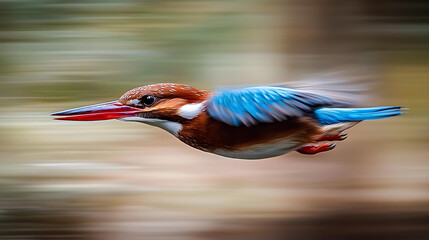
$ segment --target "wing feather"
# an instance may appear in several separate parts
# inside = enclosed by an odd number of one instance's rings
[[[242,126],[240,125],[250,126],[262,123],[269,123],[277,121],[285,121],[290,118],[299,117],[312,113],[315,109],[326,106],[337,107],[344,107],[345,103],[330,96],[326,96],[306,90],[295,90],[290,88],[269,86],[253,87],[225,90],[218,92],[208,100],[207,109],[209,114],[217,120],[233,126]]]

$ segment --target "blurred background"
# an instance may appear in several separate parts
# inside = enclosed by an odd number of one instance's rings
[[[429,2],[424,0],[357,0],[353,1],[335,0],[190,0],[186,1],[140,0],[0,0],[0,239],[190,239],[429,239]],[[361,123],[349,131],[349,139],[338,144],[335,151],[306,157],[295,153],[260,161],[245,161],[229,159],[192,149],[162,130],[141,124],[115,121],[91,122],[71,122],[53,121],[49,113],[79,106],[117,99],[125,91],[138,86],[160,82],[186,83],[197,88],[212,89],[233,85],[277,83],[301,79],[309,75],[345,66],[372,69],[358,73],[369,77],[374,84],[373,97],[366,105],[402,105],[411,109],[405,116]]]

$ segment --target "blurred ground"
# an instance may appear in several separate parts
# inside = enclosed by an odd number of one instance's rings
[[[429,123],[429,31],[428,4],[424,1],[270,1],[95,1],[4,1],[0,2],[1,19],[0,44],[0,160],[0,239],[286,239],[429,239],[429,167],[428,163]],[[49,114],[56,111],[114,99],[130,88],[155,82],[178,82],[209,89],[230,85],[276,83],[348,64],[371,67],[376,85],[374,91],[376,96],[369,105],[402,105],[411,108],[405,116],[362,123],[349,131],[349,139],[338,144],[334,151],[313,156],[305,156],[294,153],[262,161],[243,161],[224,158],[192,149],[162,130],[140,124],[115,121],[95,122],[67,122],[53,121]]]

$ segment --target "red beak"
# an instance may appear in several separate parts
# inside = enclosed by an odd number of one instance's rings
[[[136,116],[134,115],[142,110],[141,109],[121,104],[119,101],[113,101],[99,104],[82,107],[67,110],[58,112],[51,114],[53,116],[63,116],[65,117],[54,118],[57,120],[62,120],[85,121],[90,121],[105,120]]]

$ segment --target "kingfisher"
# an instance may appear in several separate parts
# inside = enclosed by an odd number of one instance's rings
[[[140,122],[159,127],[167,131],[186,144],[200,150],[231,158],[248,159],[262,159],[281,155],[292,151],[296,151],[303,154],[314,154],[331,150],[335,147],[334,141],[340,141],[346,138],[345,130],[355,125],[361,121],[386,118],[401,114],[403,109],[396,106],[364,107],[358,107],[340,95],[324,93],[316,90],[311,90],[275,85],[240,87],[214,91],[200,90],[184,84],[166,83],[159,83],[135,88],[126,92],[118,100],[52,113],[58,120],[91,121],[115,119],[133,122]]]

